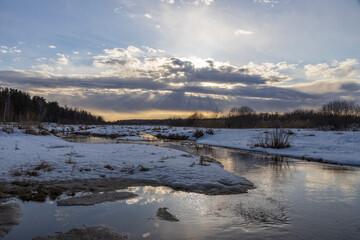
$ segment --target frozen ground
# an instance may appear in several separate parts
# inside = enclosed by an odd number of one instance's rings
[[[61,181],[103,178],[119,178],[137,180],[155,184],[169,186],[175,189],[179,189],[210,194],[220,194],[245,192],[253,185],[245,179],[224,170],[219,164],[207,162],[201,166],[199,157],[187,154],[181,151],[148,145],[128,144],[84,144],[67,142],[53,135],[44,136],[24,134],[24,130],[16,130],[12,133],[0,132],[0,182],[6,182],[23,180],[42,181]]]
[[[49,130],[54,129],[58,131],[70,132],[70,131],[103,135],[125,136],[124,139],[136,139],[144,133],[155,136],[159,134],[163,136],[187,136],[189,140],[194,140],[201,144],[228,147],[269,153],[293,157],[339,164],[354,165],[360,165],[360,132],[342,131],[320,131],[312,129],[290,129],[295,134],[291,136],[291,147],[283,149],[274,149],[257,147],[255,148],[251,146],[259,135],[267,131],[272,131],[269,129],[214,129],[214,135],[205,134],[206,129],[202,129],[205,133],[203,137],[196,139],[193,135],[196,129],[187,127],[147,126],[89,126],[85,127],[77,126],[62,126],[48,125]]]

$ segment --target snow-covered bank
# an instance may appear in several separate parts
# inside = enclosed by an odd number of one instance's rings
[[[223,129],[215,131],[215,135],[206,135],[196,141],[201,144],[228,147],[263,152],[285,156],[321,161],[329,163],[352,165],[360,166],[360,132],[346,132],[348,131],[339,132],[308,130],[299,129],[301,130],[292,129],[291,131],[295,134],[292,135],[291,147],[282,149],[276,149],[256,147],[252,147],[252,144],[258,136],[266,131],[272,131],[265,129]]]
[[[0,132],[0,182],[6,182],[23,180],[42,181],[60,181],[103,178],[119,178],[137,180],[184,190],[212,194],[220,194],[245,192],[253,186],[249,181],[224,170],[219,164],[206,162],[206,166],[199,164],[199,157],[193,156],[177,150],[170,149],[147,145],[127,144],[90,144],[70,143],[52,135],[47,136],[27,135],[18,130],[11,134]]]
[[[196,129],[188,127],[146,126],[120,126],[116,125],[106,126],[90,126],[86,127],[76,126],[65,126],[61,127],[48,125],[49,130],[54,129],[68,132],[72,130],[84,133],[107,135],[128,135],[130,139],[145,133],[155,136],[159,134],[163,136],[185,136],[189,139],[201,144],[235,148],[240,149],[263,152],[280,155],[339,164],[354,165],[360,166],[360,132],[344,131],[322,131],[311,129],[289,129],[295,134],[291,136],[292,140],[290,148],[280,149],[263,148],[259,147],[255,148],[251,146],[260,134],[272,129],[213,129],[214,135],[207,134],[205,129],[201,129],[204,133],[203,137],[197,139],[193,136]]]

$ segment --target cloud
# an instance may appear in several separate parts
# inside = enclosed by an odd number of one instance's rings
[[[234,33],[236,34],[234,35],[251,35],[255,33],[255,32],[245,30],[241,29],[237,29]]]
[[[125,48],[104,49],[103,54],[94,56],[93,66],[100,71],[94,74],[79,74],[65,75],[52,73],[69,61],[67,55],[58,53],[58,60],[44,60],[54,64],[53,66],[45,63],[31,67],[37,71],[0,71],[0,85],[5,86],[10,86],[35,92],[40,91],[42,95],[52,100],[57,100],[62,104],[73,106],[75,102],[78,107],[103,111],[133,112],[154,110],[165,111],[226,111],[229,107],[247,104],[259,110],[271,109],[273,111],[285,110],[296,106],[301,102],[310,102],[316,97],[296,90],[277,87],[272,85],[279,82],[286,81],[289,77],[281,73],[281,69],[290,69],[294,66],[285,62],[256,64],[251,62],[247,65],[237,66],[212,59],[167,57],[165,51],[144,46],[140,48],[130,46]]]
[[[18,47],[10,47],[4,46],[0,46],[0,53],[6,54],[7,53],[21,53],[21,50],[19,49],[16,48]]]
[[[174,4],[175,2],[175,0],[161,0],[161,2],[165,2],[169,4]]]
[[[14,48],[10,48],[9,52],[12,53],[21,53],[21,50],[16,48],[17,47],[12,47]]]
[[[354,92],[356,92],[360,90],[360,83],[352,82],[347,82],[349,83],[345,83],[341,84],[341,89],[345,91]]]
[[[78,55],[80,53],[77,51],[73,51],[73,54]]]
[[[55,49],[56,47],[57,46],[51,45],[49,45],[48,48]]]
[[[143,47],[146,51],[130,46],[126,49],[121,48],[107,49],[104,50],[104,55],[95,56],[93,66],[100,68],[104,68],[103,74],[110,76],[114,75],[119,76],[134,77],[132,78],[141,77],[151,78],[157,81],[172,83],[189,82],[194,84],[204,81],[216,83],[241,84],[272,84],[292,80],[289,76],[280,73],[281,70],[293,67],[293,65],[288,65],[285,61],[278,64],[266,63],[259,65],[252,62],[243,66],[235,66],[228,63],[216,61],[212,59],[190,58],[186,58],[164,57],[165,51],[147,47]]]
[[[121,12],[122,7],[117,7],[119,8],[115,8],[114,11],[113,9],[114,13],[120,14],[118,13],[122,13]]]
[[[269,5],[272,7],[274,7],[276,3],[277,4],[280,2],[277,0],[255,0],[252,2],[256,3],[260,3],[264,4]]]
[[[54,70],[54,68],[53,67],[46,64],[38,64],[40,65],[35,65],[31,66],[32,69],[37,70],[38,70],[46,72],[53,72]]]
[[[330,65],[327,63],[320,63],[315,65],[309,64],[305,65],[304,67],[307,78],[312,79],[341,78],[360,78],[360,65],[357,59],[345,59],[347,60],[341,62],[335,61],[333,61]]]
[[[262,85],[236,86],[230,89],[224,88],[209,87],[188,83],[181,86],[173,86],[169,83],[156,81],[150,78],[128,78],[93,76],[69,76],[67,77],[37,72],[25,71],[0,71],[1,84],[4,86],[13,85],[25,90],[40,91],[42,95],[46,96],[51,100],[57,99],[60,103],[72,106],[76,103],[78,107],[83,107],[105,111],[131,112],[155,109],[161,110],[190,111],[199,110],[203,111],[226,110],[232,106],[236,106],[247,104],[255,107],[260,110],[267,108],[274,110],[274,103],[278,106],[275,110],[286,109],[295,106],[301,102],[305,102],[315,97],[308,94],[302,93],[292,90]]]
[[[144,14],[145,19],[146,18],[151,19],[153,18],[151,14],[147,13],[148,14]]]
[[[63,53],[57,53],[55,58],[36,58],[38,65],[31,66],[32,71],[18,71],[14,70],[0,71],[0,85],[17,88],[39,94],[51,100],[56,100],[63,105],[74,106],[100,111],[131,113],[151,110],[162,111],[225,111],[234,106],[248,105],[259,111],[285,111],[300,107],[316,107],[329,100],[339,98],[360,98],[359,64],[357,59],[348,59],[344,61],[334,61],[330,63],[308,64],[302,68],[297,64],[289,63],[284,61],[259,63],[251,62],[241,65],[236,65],[210,58],[182,57],[175,57],[161,49],[144,46],[139,47],[129,46],[125,48],[105,48],[101,54],[85,57],[92,60],[92,65],[84,68],[80,74],[78,60]],[[283,83],[293,80],[293,73],[299,74],[299,70],[305,76],[310,77],[313,82],[301,85],[283,87]]]
[[[212,0],[178,0],[179,3],[185,4],[198,5],[202,4],[209,5],[213,4],[216,1]],[[170,4],[170,5],[175,4],[175,0],[161,0],[161,2],[164,2]]]
[[[214,3],[214,0],[194,0],[192,3],[195,5],[200,5],[198,4],[204,3],[206,5],[210,5]]]
[[[69,64],[69,60],[68,58],[69,56],[62,54],[58,53],[55,55],[59,56],[59,57],[56,62],[57,63],[61,65],[67,65]]]

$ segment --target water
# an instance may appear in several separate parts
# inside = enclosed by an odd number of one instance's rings
[[[246,178],[254,183],[257,187],[246,194],[221,196],[213,196],[175,191],[165,187],[138,187],[128,189],[140,195],[130,200],[111,203],[105,203],[87,207],[57,207],[55,202],[39,203],[20,203],[24,212],[23,221],[10,232],[4,239],[30,239],[35,236],[51,234],[60,231],[67,231],[71,228],[103,224],[115,227],[118,231],[130,233],[132,239],[269,239],[360,239],[360,168],[346,167],[302,161],[289,158],[278,158],[218,147],[199,147],[190,143],[155,142],[148,144],[153,144],[180,149],[190,152],[209,156],[221,162],[225,169]],[[179,218],[180,222],[168,222],[156,219],[156,210],[160,207],[169,207],[168,211],[174,214]],[[95,142],[94,138],[88,138],[88,142]]]

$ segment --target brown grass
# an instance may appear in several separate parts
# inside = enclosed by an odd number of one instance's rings
[[[257,137],[255,141],[251,146],[253,147],[272,148],[278,149],[287,148],[291,146],[290,143],[292,139],[291,137],[294,133],[284,129],[278,128],[274,129],[273,129],[269,132],[265,132]]]

